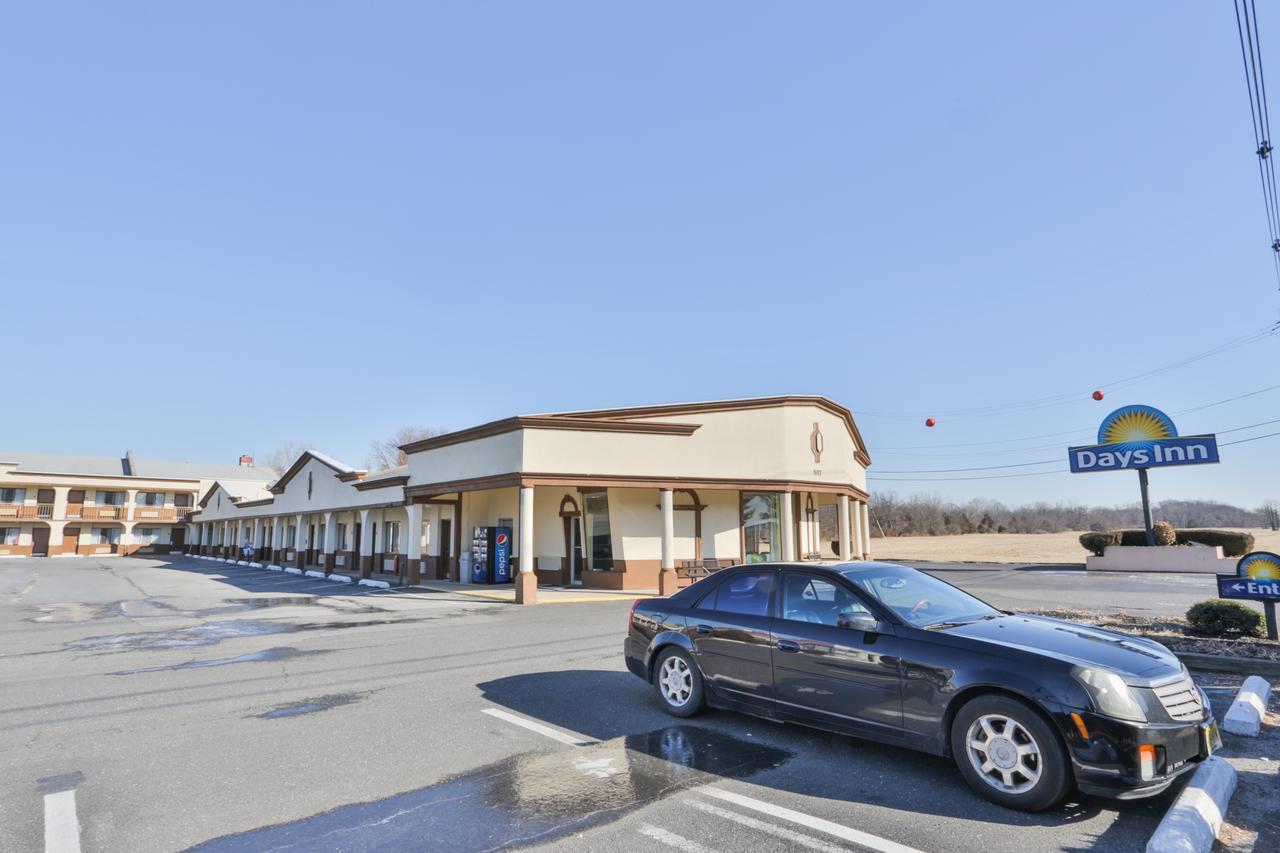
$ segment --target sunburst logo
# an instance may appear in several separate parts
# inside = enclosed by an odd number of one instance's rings
[[[1177,432],[1171,419],[1161,411],[1153,407],[1142,405],[1129,405],[1116,410],[1104,419],[1098,431],[1098,445],[1144,445],[1157,440],[1176,438]]]
[[[1241,577],[1259,579],[1280,579],[1280,556],[1269,552],[1255,552],[1242,557],[1237,566],[1237,574]]]

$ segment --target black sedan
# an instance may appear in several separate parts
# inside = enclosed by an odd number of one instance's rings
[[[633,606],[625,652],[628,669],[653,685],[666,711],[685,718],[710,705],[951,756],[968,783],[989,800],[1020,810],[1041,810],[1061,801],[1071,789],[1127,799],[1159,793],[1221,745],[1207,699],[1174,655],[1157,643],[1066,621],[999,611],[949,584],[911,568],[887,563],[862,562],[846,564],[757,564],[722,570],[668,598],[640,600]]]

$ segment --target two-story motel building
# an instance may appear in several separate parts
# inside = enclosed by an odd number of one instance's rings
[[[517,598],[533,602],[538,584],[674,591],[684,570],[767,560],[868,558],[870,546],[866,469],[871,459],[849,410],[821,396],[775,397],[517,416],[405,445],[406,465],[371,474],[316,451],[305,451],[284,474],[256,495],[239,483],[217,481],[202,495],[185,537],[186,551],[235,559],[247,543],[258,561],[365,578],[389,575],[412,585],[425,579],[468,580],[471,532],[477,526],[510,526],[513,530]]]
[[[257,494],[276,476],[270,469],[253,467],[251,457],[242,457],[238,465],[135,459],[131,452],[117,458],[0,451],[0,557],[35,556],[63,557],[139,553],[162,553],[185,549],[189,515],[195,510],[198,499],[217,481],[241,493]]]

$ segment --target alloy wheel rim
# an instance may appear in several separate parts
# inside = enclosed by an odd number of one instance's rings
[[[662,665],[659,676],[660,687],[664,697],[672,706],[679,707],[685,705],[689,700],[692,694],[692,672],[683,659],[673,655],[665,660]]]
[[[1039,781],[1043,767],[1043,758],[1038,744],[1027,728],[1016,720],[1000,714],[988,714],[980,717],[971,724],[966,735],[966,754],[971,764],[985,783],[1002,792],[1018,794],[1031,790]]]

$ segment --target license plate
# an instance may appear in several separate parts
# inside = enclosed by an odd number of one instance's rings
[[[1201,725],[1201,732],[1202,752],[1205,757],[1211,755],[1222,747],[1222,742],[1217,722],[1215,721]]]

